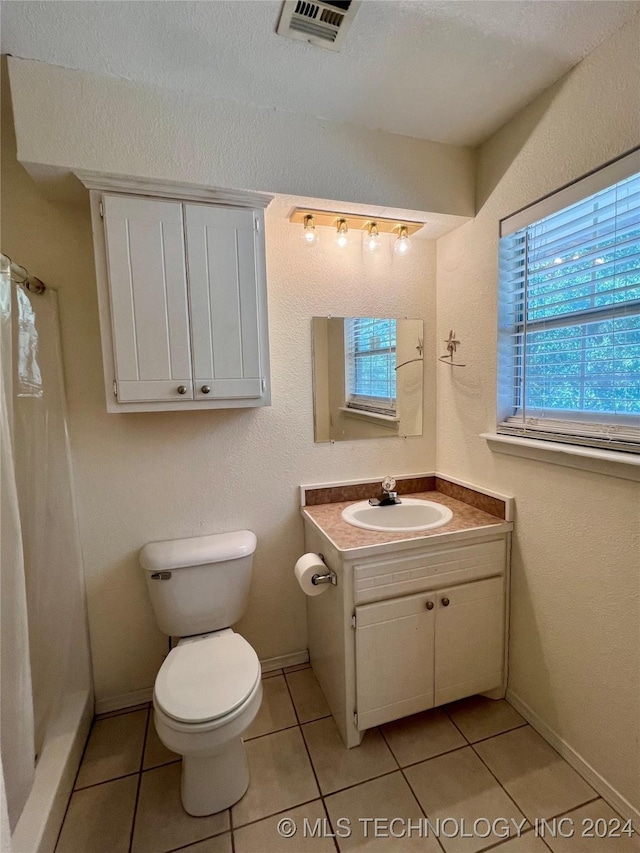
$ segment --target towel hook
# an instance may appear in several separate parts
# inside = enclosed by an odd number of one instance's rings
[[[454,355],[461,342],[457,339],[454,331],[450,330],[449,335],[445,342],[448,351],[447,355],[441,356],[438,360],[453,367],[466,367],[465,363],[454,362]]]

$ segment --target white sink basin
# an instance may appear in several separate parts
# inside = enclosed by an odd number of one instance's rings
[[[446,524],[451,520],[453,513],[449,508],[438,503],[416,498],[402,498],[400,504],[385,506],[371,506],[368,501],[363,501],[350,505],[342,511],[342,519],[353,526],[365,529],[390,532],[416,532],[430,530]]]

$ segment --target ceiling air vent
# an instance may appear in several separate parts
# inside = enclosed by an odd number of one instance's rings
[[[354,17],[361,0],[335,0],[325,2],[320,0],[285,0],[276,32],[281,35],[291,38],[305,41],[316,46],[336,51],[339,50]]]

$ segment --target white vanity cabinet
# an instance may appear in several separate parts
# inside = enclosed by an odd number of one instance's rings
[[[502,576],[440,590],[436,593],[424,593],[355,607],[356,704],[359,729],[365,729],[476,693],[495,688],[502,683],[504,651],[504,585]]]
[[[263,208],[257,206],[255,193],[244,206],[205,203],[197,198],[163,198],[144,195],[93,190],[91,196],[108,412],[127,412],[256,407],[270,404],[267,305]]]
[[[503,697],[506,684],[506,642],[510,532],[467,531],[459,538],[434,537],[400,542],[384,547],[341,552],[316,526],[305,519],[305,543],[308,550],[322,553],[327,564],[336,574],[337,583],[321,595],[307,599],[310,660],[343,737],[348,747],[359,745],[366,729],[477,693]],[[510,531],[511,523],[504,523],[505,531]]]

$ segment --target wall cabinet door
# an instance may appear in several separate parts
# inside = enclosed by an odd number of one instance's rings
[[[362,730],[430,708],[434,705],[434,593],[425,593],[356,607],[356,685],[358,728]]]
[[[262,336],[267,334],[262,321],[266,307],[262,303],[264,299],[264,259],[259,247],[262,212],[246,209],[219,208],[203,205],[185,205],[187,257],[188,261],[195,399],[261,398],[264,390],[264,368],[261,357]]]
[[[181,203],[111,195],[103,195],[107,263],[108,267],[117,400],[121,403],[153,401],[176,401],[194,398],[193,394],[182,207]]]
[[[439,705],[496,687],[502,683],[504,655],[504,621],[505,617],[504,578],[500,577],[470,583],[438,591],[435,624],[435,704]]]
[[[233,193],[233,199],[199,203],[199,195],[160,197],[139,195],[134,187],[130,193],[92,191],[91,200],[108,412],[258,407],[271,404],[270,396],[264,216],[262,208],[244,205],[268,203],[269,198]]]

